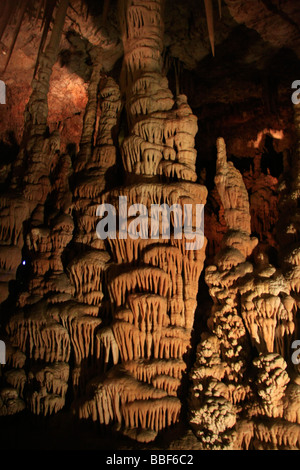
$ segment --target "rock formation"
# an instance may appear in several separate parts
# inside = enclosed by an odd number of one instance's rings
[[[197,349],[197,358],[190,375],[192,382],[190,397],[190,423],[201,444],[202,449],[222,449],[299,448],[299,421],[297,413],[299,373],[291,362],[291,344],[297,330],[297,316],[298,298],[294,273],[297,263],[295,248],[298,244],[298,239],[287,249],[288,257],[282,260],[282,270],[270,264],[263,243],[255,248],[258,240],[251,237],[251,222],[248,196],[241,176],[231,162],[227,162],[224,139],[217,139],[218,155],[215,181],[222,203],[228,230],[222,241],[221,249],[216,256],[216,264],[206,268],[206,278],[214,304],[207,325],[210,332],[203,334]],[[298,171],[289,191],[282,185],[282,205],[292,203],[299,196],[292,196]],[[285,230],[277,242],[283,244],[289,231],[288,215],[281,222]],[[295,113],[297,126],[297,107]],[[251,261],[246,260],[252,255]]]
[[[172,206],[177,203],[184,210],[184,204],[205,204],[206,188],[196,184],[194,139],[197,128],[196,120],[189,107],[185,96],[178,96],[174,99],[162,74],[162,6],[160,1],[147,2],[121,1],[119,13],[123,38],[124,58],[121,81],[126,100],[126,109],[129,134],[123,141],[121,150],[127,185],[104,194],[103,201],[118,207],[118,217],[124,215],[118,203],[119,196],[126,198],[128,205],[140,210],[138,205],[143,204],[148,208],[139,229],[141,236],[137,241],[131,237],[131,224],[119,226],[115,239],[108,239],[114,263],[108,270],[107,285],[111,306],[112,324],[97,333],[98,355],[105,354],[107,364],[111,355],[114,366],[108,371],[106,377],[96,382],[89,391],[90,398],[80,406],[80,416],[92,418],[106,424],[116,421],[126,434],[142,441],[152,440],[158,431],[178,421],[181,405],[177,393],[185,366],[183,359],[189,348],[195,310],[199,276],[203,268],[205,246],[195,251],[187,251],[185,238],[177,239],[174,233],[176,214],[171,219],[171,240],[164,237],[164,223],[160,224],[158,219],[154,240],[145,235],[152,232],[153,205],[163,203]],[[128,230],[129,237],[125,238],[124,233]]]
[[[14,7],[6,0],[0,7],[0,63],[12,60],[12,48],[7,50],[4,31],[15,40],[20,33],[25,69],[27,49],[37,48],[36,25],[44,27],[36,66],[30,89],[20,94],[26,104],[22,135],[13,159],[6,162],[4,139],[0,128],[0,152],[5,162],[0,162],[0,334],[6,348],[6,364],[0,364],[0,417],[8,421],[11,414],[20,419],[29,411],[40,421],[72,415],[79,427],[95,423],[110,434],[128,445],[152,449],[163,435],[185,434],[170,444],[170,449],[185,445],[202,450],[300,449],[300,366],[293,345],[299,339],[300,275],[300,104],[293,104],[294,122],[291,117],[291,101],[284,88],[290,69],[283,73],[280,87],[266,98],[262,75],[270,61],[289,46],[288,65],[294,68],[298,27],[292,16],[298,7],[254,1],[248,12],[240,0],[204,1],[195,15],[180,0],[118,0],[117,5],[87,3],[74,0],[18,2],[15,12],[22,16],[13,19]],[[273,138],[279,163],[276,174],[262,166],[265,137]],[[232,70],[241,61],[243,78],[255,67],[250,79],[244,78],[248,91],[239,86]],[[21,26],[24,17],[32,34],[32,46]],[[71,118],[59,109],[72,102]],[[249,52],[238,55],[238,38]],[[274,16],[277,20],[277,37],[271,32]],[[170,25],[176,15],[182,15],[178,24]],[[267,47],[267,59],[261,51]]]

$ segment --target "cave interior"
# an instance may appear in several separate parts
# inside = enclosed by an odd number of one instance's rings
[[[300,450],[300,3],[296,0],[2,0],[0,11],[0,360],[0,411],[1,447],[7,449]],[[186,223],[185,207],[204,206],[204,230],[199,247],[187,249],[188,232],[176,237],[176,222]],[[100,205],[112,207],[117,219],[114,236],[99,237]],[[168,224],[158,217],[156,237],[150,237],[152,205],[178,207],[179,214],[171,213]],[[124,223],[121,196],[133,210]],[[190,218],[190,229],[198,229],[194,211]]]

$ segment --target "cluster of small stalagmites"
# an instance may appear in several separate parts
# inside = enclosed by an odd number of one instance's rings
[[[108,371],[90,390],[90,398],[81,404],[80,415],[86,418],[90,416],[104,424],[116,422],[125,434],[144,442],[154,439],[158,431],[176,422],[179,416],[181,404],[177,394],[186,365],[182,358],[189,349],[195,311],[199,277],[203,268],[205,245],[199,250],[186,250],[186,236],[179,239],[174,236],[175,216],[171,216],[171,238],[162,236],[166,227],[158,221],[155,238],[151,239],[151,205],[176,204],[183,208],[184,204],[205,204],[207,189],[196,184],[194,139],[197,128],[197,122],[184,96],[178,96],[175,104],[166,79],[161,73],[162,32],[161,1],[120,1],[120,16],[124,48],[124,57],[122,82],[125,94],[129,136],[124,139],[121,150],[128,185],[108,192],[103,196],[102,201],[113,205],[117,210],[117,220],[124,216],[119,205],[119,196],[127,197],[127,205],[142,204],[147,207],[147,214],[140,214],[139,239],[131,238],[132,219],[128,218],[126,226],[118,226],[115,239],[107,239],[114,263],[107,270],[107,287],[112,310],[112,323],[97,332],[97,357],[103,360]],[[176,176],[181,182],[172,182]],[[196,226],[193,218],[191,225]]]
[[[230,333],[232,338],[244,337],[246,344],[247,340],[246,334],[250,335],[252,343],[261,352],[278,352],[284,356],[288,347],[287,340],[291,340],[295,328],[296,304],[290,294],[290,286],[280,270],[269,264],[266,255],[262,249],[255,250],[255,268],[247,260],[257,242],[255,238],[250,238],[250,220],[248,198],[241,176],[231,163],[227,169],[224,145],[222,141],[218,143],[219,150],[217,168],[216,183],[224,208],[225,217],[229,229],[222,242],[223,247],[216,256],[216,266],[207,267],[206,280],[209,286],[212,297],[218,301],[214,307],[209,322],[216,334],[220,334],[226,337],[226,324],[231,324]],[[240,307],[234,300],[238,294],[240,298]],[[232,212],[240,214],[232,220]],[[235,196],[239,191],[241,195],[240,200]],[[236,353],[240,354],[237,347]]]
[[[243,316],[253,342],[260,354],[253,362],[255,373],[255,385],[258,397],[255,406],[250,407],[249,412],[255,416],[252,425],[253,442],[257,448],[284,449],[300,449],[300,418],[299,414],[300,404],[299,398],[300,390],[299,370],[290,361],[292,350],[291,346],[293,339],[298,339],[299,325],[297,329],[297,307],[299,310],[299,250],[300,232],[298,203],[299,199],[299,170],[300,112],[299,105],[295,105],[295,126],[298,142],[294,155],[286,155],[284,161],[284,174],[279,181],[279,220],[277,226],[277,236],[280,249],[280,257],[281,271],[269,264],[267,257],[263,254],[257,265],[257,271],[255,276],[242,286],[242,304],[244,308]],[[290,168],[292,168],[292,175],[288,174]],[[268,420],[260,419],[267,416]]]
[[[240,286],[242,315],[253,345],[260,354],[253,362],[254,372],[254,383],[253,388],[258,398],[247,407],[250,419],[252,416],[251,426],[241,425],[240,442],[247,436],[248,446],[250,435],[252,444],[255,448],[272,449],[300,449],[299,402],[299,370],[291,363],[292,347],[292,341],[298,337],[297,318],[299,283],[299,211],[297,205],[299,198],[299,149],[297,148],[294,155],[286,155],[284,161],[285,173],[279,182],[279,220],[277,226],[277,237],[280,250],[280,263],[281,269],[276,268],[270,264],[267,255],[262,251],[257,253],[255,271]],[[295,127],[299,138],[299,107],[295,105]],[[289,175],[289,167],[293,167],[293,174]]]
[[[189,422],[195,434],[201,442],[201,448],[213,450],[222,449],[229,449],[233,448],[237,410],[229,387],[222,381],[228,368],[226,362],[222,362],[220,355],[221,342],[213,334],[203,333],[202,339],[197,348],[196,361],[193,368],[190,373],[192,384],[189,400]]]
[[[216,180],[216,185],[223,204],[225,217],[228,227],[228,232],[224,235],[220,252],[216,256],[216,264],[207,268],[206,273],[206,281],[210,288],[210,294],[216,301],[209,324],[216,324],[222,335],[226,330],[226,322],[230,323],[233,316],[241,326],[238,332],[250,335],[252,343],[260,352],[277,352],[284,356],[288,349],[295,329],[295,319],[297,311],[296,301],[291,296],[291,288],[290,283],[280,270],[269,264],[267,256],[263,248],[254,249],[257,242],[257,238],[251,238],[251,224],[248,197],[241,175],[234,168],[232,163],[226,161],[226,154],[224,142],[219,140],[218,145],[218,156]],[[255,269],[246,258],[254,252]],[[235,299],[238,294],[241,301],[237,317],[237,304]],[[235,336],[234,330],[231,325],[230,331],[231,337]],[[219,325],[224,322],[224,328]]]

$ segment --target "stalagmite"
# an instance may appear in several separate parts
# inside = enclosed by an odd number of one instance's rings
[[[228,230],[221,243],[221,250],[215,255],[215,265],[207,267],[205,278],[214,301],[214,305],[207,323],[212,336],[203,338],[198,350],[203,351],[204,358],[199,355],[191,375],[193,382],[191,389],[190,414],[190,422],[204,449],[234,448],[234,442],[237,437],[235,427],[237,420],[237,409],[234,404],[244,400],[249,394],[249,388],[244,386],[240,387],[238,383],[242,382],[250,355],[247,333],[240,310],[239,291],[239,284],[253,272],[253,266],[247,260],[258,242],[257,238],[251,238],[251,227],[250,210],[248,194],[240,173],[235,168],[232,162],[227,161],[225,141],[221,137],[217,141],[217,158],[215,182],[224,210],[224,216]],[[219,417],[223,416],[219,425]]]
[[[107,285],[112,307],[112,324],[97,333],[97,357],[104,353],[104,364],[121,360],[122,368],[115,365],[106,374],[105,387],[94,391],[81,407],[80,415],[108,424],[112,419],[122,424],[123,433],[143,442],[154,439],[158,431],[176,422],[180,411],[180,402],[177,397],[180,381],[186,366],[182,359],[189,349],[196,305],[199,278],[203,267],[206,241],[200,250],[190,251],[186,248],[187,236],[177,240],[174,235],[174,227],[184,221],[182,215],[171,212],[169,221],[157,219],[153,227],[152,204],[178,204],[183,215],[185,204],[205,204],[207,193],[206,188],[195,183],[197,176],[195,171],[196,155],[194,138],[197,131],[197,120],[183,95],[178,96],[174,99],[168,87],[168,80],[161,75],[162,61],[162,6],[160,1],[151,2],[130,0],[120,0],[119,13],[124,49],[124,58],[121,79],[122,91],[126,97],[126,109],[129,134],[124,139],[121,146],[122,159],[126,177],[126,186],[103,193],[102,202],[112,204],[116,209],[117,218],[127,215],[119,204],[119,196],[126,197],[127,205],[144,204],[147,209],[141,239],[131,240],[130,219],[125,226],[117,226],[116,237],[107,241],[115,262],[107,269]],[[131,399],[120,407],[120,403],[125,397],[121,387],[124,380],[137,385]],[[145,236],[147,230],[156,234],[153,240]],[[196,221],[194,212],[189,223],[195,229]],[[118,398],[112,392],[113,387],[119,387]],[[145,396],[139,396],[139,389],[148,391]],[[160,181],[161,177],[168,178],[168,185]],[[124,238],[124,230],[128,230],[128,236]],[[117,344],[119,357],[115,349]],[[169,238],[164,236],[169,231]]]
[[[24,221],[28,219],[38,204],[44,204],[51,187],[49,177],[52,165],[59,147],[60,140],[59,133],[55,130],[51,136],[46,137],[48,108],[47,103],[47,97],[52,69],[57,59],[64,21],[69,3],[69,0],[61,0],[58,6],[51,36],[46,48],[40,59],[38,77],[32,82],[32,93],[26,109],[25,118],[25,128],[22,147],[14,163],[10,187],[6,195],[1,196],[0,211],[0,220],[4,221],[1,235],[2,257],[8,244],[15,252],[13,259],[20,264],[21,260],[21,250],[23,245],[22,228]],[[9,294],[8,287],[8,282],[16,277],[17,265],[7,271],[10,271],[8,276],[0,274],[0,289],[1,301],[5,300]]]
[[[290,423],[298,423],[298,417],[296,409],[298,388],[297,377],[291,385],[286,362],[284,358],[290,355],[291,343],[296,327],[297,302],[293,295],[293,288],[297,285],[292,282],[291,267],[297,258],[297,250],[290,250],[291,255],[286,259],[286,269],[278,269],[270,263],[263,244],[255,248],[258,239],[251,238],[251,226],[249,198],[240,174],[227,159],[224,140],[218,139],[218,150],[217,171],[215,181],[223,207],[225,219],[228,229],[221,243],[221,250],[215,255],[215,265],[207,267],[205,277],[215,304],[207,323],[211,334],[202,334],[202,340],[198,347],[199,352],[190,376],[193,382],[190,393],[190,422],[201,443],[201,447],[209,449],[218,448],[266,448],[264,443],[271,443],[271,448],[298,447],[298,430]],[[228,426],[222,419],[223,428],[218,426],[218,415],[210,422],[210,414],[228,404],[233,405],[240,404],[242,408],[232,407],[228,417]],[[249,338],[257,354],[253,361],[255,376],[255,386],[245,373],[251,360]],[[238,416],[243,408],[247,414]],[[253,263],[246,259],[252,254]],[[288,434],[283,438],[283,428]]]
[[[277,352],[283,356],[290,350],[290,345],[295,329],[295,324],[297,308],[294,300],[290,295],[290,289],[289,284],[282,275],[281,272],[268,263],[267,255],[257,253],[257,269],[253,272],[253,276],[249,277],[247,281],[243,283],[240,289],[242,296],[242,308],[241,312],[246,326],[252,340],[259,352]]]

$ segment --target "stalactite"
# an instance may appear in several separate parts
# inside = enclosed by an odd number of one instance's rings
[[[254,434],[258,441],[264,444],[270,443],[272,450],[281,448],[294,450],[299,449],[300,443],[300,426],[295,424],[289,424],[285,422],[279,421],[271,422],[267,423],[263,422],[255,426],[254,430]]]
[[[214,29],[213,11],[213,7],[212,0],[204,0],[205,6],[206,15],[207,25],[212,52],[213,56],[215,55],[215,48]],[[219,9],[220,7],[220,2],[219,4]]]
[[[65,398],[68,387],[69,371],[69,365],[65,363],[57,363],[44,367],[37,367],[29,372],[28,377],[30,391],[27,398],[30,410],[35,414],[42,414],[45,416],[49,414],[56,413],[64,407],[65,403]]]
[[[59,322],[55,321],[47,311],[47,306],[42,302],[40,302],[28,307],[26,311],[22,311],[12,316],[7,325],[7,332],[10,338],[12,345],[36,360],[44,360],[47,362],[61,361],[68,362],[70,355],[70,344],[69,335],[67,331]]]
[[[97,250],[91,250],[84,253],[76,258],[69,264],[68,269],[72,282],[75,287],[75,294],[79,302],[83,302],[92,305],[99,305],[103,297],[102,289],[102,285],[104,278],[104,273],[107,268],[107,264],[111,257],[106,252]]]
[[[5,373],[5,378],[7,383],[11,385],[13,388],[17,390],[20,397],[23,398],[23,394],[25,385],[27,381],[26,372],[22,369],[11,369]]]
[[[111,328],[107,327],[102,329],[97,333],[96,338],[96,354],[97,358],[103,359],[104,363],[104,368],[108,364],[110,360],[110,356],[112,356],[112,360],[114,365],[118,363],[119,359],[119,349],[115,337]]]

